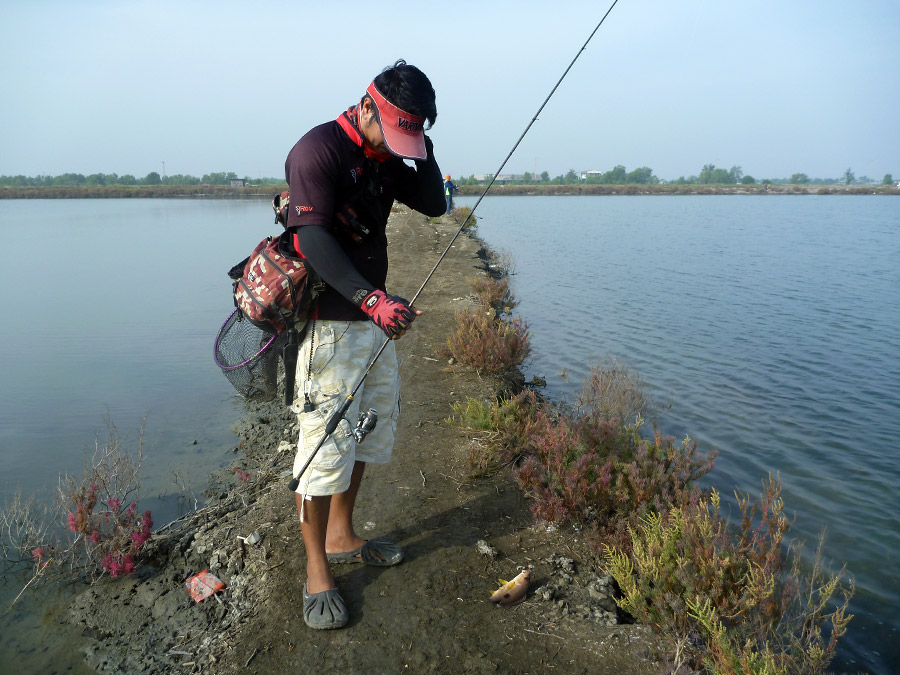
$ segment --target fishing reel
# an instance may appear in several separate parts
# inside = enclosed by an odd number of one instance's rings
[[[354,438],[357,443],[362,443],[367,435],[375,429],[377,423],[378,413],[374,408],[370,408],[366,411],[361,411],[355,428],[352,433]]]

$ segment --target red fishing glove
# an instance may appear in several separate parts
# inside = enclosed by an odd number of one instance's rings
[[[378,327],[382,329],[389,338],[393,338],[408,328],[411,323],[415,318],[415,313],[406,300],[400,297],[387,294],[381,290],[375,290],[365,297],[360,307]]]

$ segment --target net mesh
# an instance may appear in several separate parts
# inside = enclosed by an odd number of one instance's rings
[[[277,335],[261,329],[248,320],[236,309],[223,324],[215,341],[215,362],[238,392],[245,397],[273,398],[277,393],[277,369],[278,351],[276,347]]]

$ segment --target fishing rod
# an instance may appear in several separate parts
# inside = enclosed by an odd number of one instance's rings
[[[453,244],[466,227],[483,199],[503,169],[560,85],[615,6],[619,0],[613,0],[611,5],[590,34],[542,103],[490,180],[472,208],[409,303],[411,307],[420,295],[450,250]],[[357,383],[341,405],[332,415],[326,425],[324,434],[303,466],[288,484],[290,490],[295,492],[299,484],[299,479],[305,472],[322,446],[335,430],[351,406],[356,394],[366,379],[374,365],[393,338],[387,338],[376,353]],[[357,428],[358,434],[354,433],[359,443],[371,429],[366,425],[371,424],[374,428],[374,421],[367,417],[368,421],[364,421],[364,416],[377,416],[374,409],[362,414]]]

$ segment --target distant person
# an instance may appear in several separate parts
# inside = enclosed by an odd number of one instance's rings
[[[458,188],[451,180],[451,176],[447,174],[444,181],[444,192],[446,200],[446,214],[450,214],[453,207],[453,191],[458,192]]]
[[[285,171],[290,190],[290,211],[285,228],[295,247],[327,285],[317,302],[298,356],[294,405],[299,431],[293,474],[302,468],[321,439],[333,412],[346,400],[387,338],[395,340],[403,336],[420,312],[402,298],[385,292],[388,267],[387,221],[395,199],[431,218],[443,214],[442,181],[430,138],[423,131],[434,123],[437,114],[434,87],[422,71],[400,59],[374,78],[359,101],[331,121],[314,127],[297,142],[286,158]],[[392,542],[362,539],[354,530],[353,517],[356,499],[366,464],[390,461],[399,410],[399,373],[394,342],[389,342],[357,391],[346,416],[322,446],[309,468],[300,476],[295,498],[307,559],[302,607],[305,624],[314,629],[343,628],[349,621],[349,612],[331,572],[330,565],[347,562],[389,567],[402,561],[404,550]],[[350,426],[370,406],[378,412],[378,422],[362,444],[355,441]],[[367,508],[366,520],[378,521],[374,503]]]

